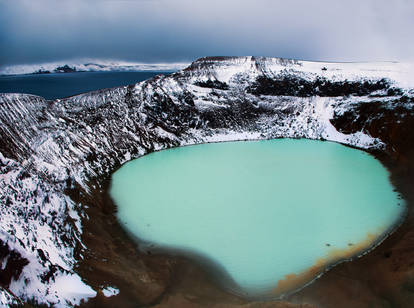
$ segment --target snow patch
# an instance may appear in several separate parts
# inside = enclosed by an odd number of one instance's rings
[[[12,307],[17,306],[23,306],[23,305],[22,301],[12,294],[7,290],[0,286],[0,308]]]
[[[103,289],[102,290],[103,293],[105,297],[109,297],[118,295],[120,293],[119,289],[118,289],[114,287],[109,286]]]
[[[70,275],[61,275],[56,278],[54,284],[52,284],[49,290],[52,297],[54,296],[60,300],[55,303],[55,307],[66,307],[68,302],[71,305],[79,305],[82,301],[92,297],[96,296],[97,292],[93,290],[90,286],[86,285],[77,274],[72,274]]]

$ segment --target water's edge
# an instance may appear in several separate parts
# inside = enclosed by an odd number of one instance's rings
[[[268,295],[252,296],[238,291],[236,287],[231,286],[238,286],[223,267],[216,262],[192,251],[183,250],[164,246],[155,246],[151,243],[141,239],[124,228],[117,218],[117,206],[110,194],[112,178],[112,174],[118,170],[131,160],[138,159],[152,153],[182,147],[214,143],[233,142],[237,141],[241,142],[271,140],[284,139],[299,139],[316,140],[305,138],[276,138],[266,139],[255,138],[251,139],[242,139],[218,141],[205,142],[168,147],[163,149],[152,151],[123,163],[113,170],[109,176],[103,182],[105,183],[103,192],[104,198],[110,201],[115,219],[130,239],[136,243],[136,247],[139,252],[153,256],[162,256],[174,259],[183,259],[190,264],[195,264],[199,266],[207,273],[207,277],[225,291],[250,301],[265,301],[284,300],[297,293],[316,282],[327,273],[333,270],[339,265],[346,262],[351,262],[366,256],[377,248],[399,230],[406,221],[409,214],[410,204],[398,187],[392,178],[392,169],[393,161],[386,153],[380,150],[373,150],[360,148],[355,146],[338,142],[323,140],[318,141],[337,143],[349,148],[355,149],[366,153],[379,161],[388,173],[388,180],[405,203],[403,212],[393,225],[390,226],[377,237],[375,241],[348,257],[342,258],[326,264],[320,272],[310,280],[305,278],[304,284],[299,287],[277,295]],[[306,276],[306,270],[302,273],[297,276]]]

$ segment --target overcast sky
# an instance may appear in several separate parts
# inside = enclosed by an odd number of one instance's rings
[[[410,0],[259,0],[70,0],[0,0],[0,65],[35,63],[81,58],[118,59],[145,62],[163,62],[190,61],[203,56],[216,55],[251,55],[334,61],[393,60],[414,60],[414,1]]]

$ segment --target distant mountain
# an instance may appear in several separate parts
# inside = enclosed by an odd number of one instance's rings
[[[84,61],[74,62],[70,61],[64,62],[55,62],[39,64],[29,64],[15,65],[0,67],[0,75],[9,75],[32,74],[64,73],[79,72],[115,71],[174,71],[185,68],[190,63],[143,63],[129,62],[111,61],[96,60],[92,61]]]

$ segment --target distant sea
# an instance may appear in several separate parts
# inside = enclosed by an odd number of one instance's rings
[[[86,72],[64,73],[39,74],[23,75],[14,75],[0,76],[0,93],[25,93],[38,95],[50,100],[72,96],[78,94],[105,88],[109,88],[137,83],[148,79],[160,74],[167,75],[173,72],[164,72],[138,71],[136,72]]]

